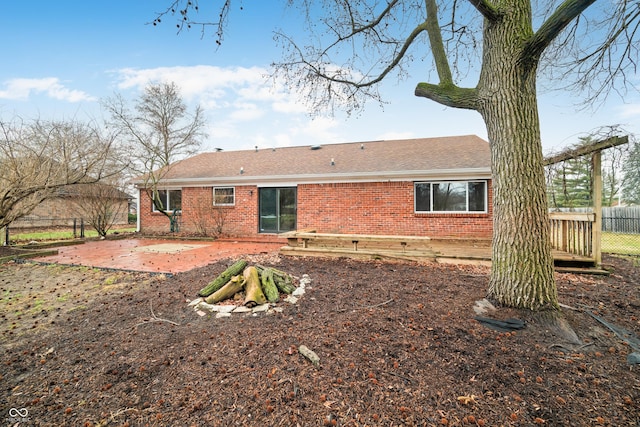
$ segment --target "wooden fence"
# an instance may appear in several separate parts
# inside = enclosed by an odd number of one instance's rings
[[[626,234],[640,234],[640,206],[602,207],[602,231]],[[581,207],[579,208],[558,208],[550,213],[564,212],[579,213],[593,212],[593,207]]]
[[[594,251],[594,233],[595,213],[561,212],[551,212],[550,216],[551,236],[552,248],[558,250],[572,254],[592,258],[596,258]]]
[[[633,206],[629,207],[602,207],[603,223],[602,231],[626,234],[640,234],[640,206]]]

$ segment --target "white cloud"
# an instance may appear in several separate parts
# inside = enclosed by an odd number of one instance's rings
[[[293,141],[290,134],[277,134],[273,136],[274,147],[284,147],[296,145],[300,145],[300,141]]]
[[[203,108],[210,109],[227,108],[234,103],[243,101],[259,104],[278,113],[293,114],[305,113],[304,101],[296,94],[287,92],[284,85],[269,80],[266,69],[259,67],[222,67],[203,65],[187,67],[163,67],[148,69],[138,69],[126,68],[115,71],[118,88],[122,90],[131,89],[141,90],[151,82],[174,82],[180,87],[182,96],[188,101],[198,102]]]
[[[312,120],[308,119],[305,115],[297,125],[289,130],[289,133],[295,143],[292,145],[313,144],[319,143],[321,144],[341,142],[339,137],[335,130],[339,127],[338,122],[336,119],[329,117],[317,117]]]
[[[219,139],[222,138],[234,138],[238,136],[237,130],[232,126],[222,123],[217,123],[207,127],[207,134],[211,137],[215,137]]]
[[[262,118],[265,114],[264,110],[260,109],[255,103],[238,102],[233,104],[235,109],[230,112],[229,116],[230,120],[243,122],[255,120]]]
[[[284,113],[294,113],[307,114],[307,108],[304,103],[299,100],[292,98],[286,99],[287,100],[273,102],[272,107],[274,111]]]
[[[637,103],[633,104],[626,104],[619,107],[620,113],[623,118],[626,118],[640,116],[640,103]]]
[[[70,89],[61,84],[59,79],[54,77],[34,79],[21,78],[11,79],[5,82],[3,90],[0,90],[0,99],[19,100],[28,100],[32,94],[44,94],[49,97],[58,100],[70,102],[94,101],[97,99],[82,91]]]
[[[265,84],[265,69],[258,67],[245,68],[241,67],[234,67],[224,68],[213,66],[200,65],[189,67],[161,67],[149,69],[140,69],[124,68],[116,71],[118,81],[117,88],[122,89],[136,89],[140,90],[150,83],[155,82],[174,82],[180,87],[182,95],[187,99],[212,98],[221,98],[229,91],[240,93],[248,88],[256,88]]]
[[[254,84],[242,87],[238,89],[238,94],[244,99],[254,101],[269,102],[286,97],[287,95],[277,90],[265,80],[260,80],[258,84]]]

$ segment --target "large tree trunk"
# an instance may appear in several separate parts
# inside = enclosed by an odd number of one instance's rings
[[[527,7],[522,7],[522,15],[506,14],[503,18],[491,23],[485,22],[483,66],[478,88],[479,103],[478,108],[486,123],[491,148],[493,184],[493,236],[492,269],[489,287],[489,297],[506,306],[535,310],[558,309],[557,293],[555,286],[543,165],[543,160],[536,92],[536,60],[522,61],[523,38],[531,33],[530,12]]]

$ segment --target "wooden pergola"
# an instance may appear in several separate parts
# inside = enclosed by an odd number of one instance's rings
[[[593,182],[592,195],[594,204],[592,213],[565,213],[555,212],[550,214],[551,224],[552,244],[554,249],[572,254],[576,256],[583,256],[593,261],[596,266],[600,266],[602,259],[601,246],[602,224],[602,193],[603,189],[602,176],[602,151],[614,147],[628,143],[628,136],[615,136],[576,148],[569,149],[545,159],[543,165],[548,166],[568,160],[590,155],[593,174]]]

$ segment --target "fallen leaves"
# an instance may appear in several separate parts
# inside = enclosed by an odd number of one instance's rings
[[[474,404],[476,403],[476,396],[472,394],[472,395],[457,396],[457,400],[460,402],[465,405]]]
[[[291,425],[385,426],[414,425],[476,427],[480,426],[635,425],[640,396],[634,386],[639,374],[624,364],[627,349],[614,336],[594,335],[588,347],[560,351],[543,340],[545,331],[531,329],[494,340],[496,334],[469,320],[468,305],[484,292],[484,284],[459,280],[457,268],[446,275],[435,266],[393,266],[394,275],[388,274],[389,264],[315,260],[282,261],[281,268],[311,272],[317,285],[305,304],[272,316],[240,316],[231,322],[202,318],[184,312],[184,298],[201,287],[211,268],[141,285],[111,291],[96,301],[79,301],[88,308],[68,313],[64,310],[48,313],[57,325],[23,343],[4,334],[12,347],[4,352],[0,368],[9,406],[33,408],[33,414],[46,412],[50,424],[83,424],[85,420],[109,419],[109,425]],[[370,291],[401,304],[403,309],[366,312],[337,312],[329,308]],[[158,290],[163,294],[153,298],[157,315],[178,321],[183,325],[159,335],[148,328],[139,328],[135,335],[130,328]],[[563,300],[575,307],[581,301],[595,305],[603,299],[607,307],[618,307],[608,298],[608,283],[590,290],[579,289],[580,295],[566,294]],[[304,343],[322,357],[322,368],[316,368],[298,352],[298,346]],[[593,320],[575,312],[570,313],[582,332]],[[14,281],[30,287],[34,280],[17,280],[0,275],[0,291]],[[637,275],[624,283],[636,301]],[[632,308],[624,308],[620,315],[629,317]],[[109,413],[115,407],[126,408],[124,412]],[[55,353],[41,357],[49,348],[55,348]],[[623,300],[618,292],[611,297]]]

